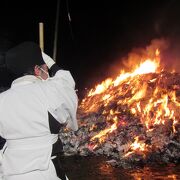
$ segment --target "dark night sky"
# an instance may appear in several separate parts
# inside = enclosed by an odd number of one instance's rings
[[[66,0],[61,0],[60,11],[58,41],[58,46],[57,63],[66,69],[69,69],[72,73],[77,83],[77,87],[81,93],[85,87],[92,87],[93,84],[102,80],[113,73],[109,71],[109,67],[113,64],[116,64],[119,59],[127,54],[135,47],[144,47],[148,45],[152,39],[166,37],[173,39],[175,43],[180,41],[180,4],[179,0],[131,0],[117,1],[113,0],[109,1],[103,0],[68,0],[69,10],[72,20],[70,25],[68,20]],[[44,22],[45,34],[45,52],[52,56],[53,52],[53,44],[56,8],[56,1],[50,0],[46,2],[40,0],[38,1],[7,1],[1,4],[0,11],[0,49],[3,51],[23,41],[30,40],[38,42],[38,22]]]

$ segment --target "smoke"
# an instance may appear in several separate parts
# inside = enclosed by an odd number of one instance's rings
[[[171,38],[169,41],[169,45],[167,49],[162,52],[161,58],[161,62],[164,67],[164,70],[172,72],[173,71],[180,73],[180,40],[179,38],[173,39],[175,38]]]
[[[127,57],[122,58],[122,62],[123,66],[126,70],[130,71],[135,68],[142,62],[146,60],[147,59],[154,59],[156,56],[156,51],[159,50],[160,52],[161,53],[168,49],[169,45],[169,40],[164,38],[160,38],[162,39],[153,39],[149,45],[147,47],[143,48],[133,48],[131,52],[129,53]],[[161,66],[162,68],[162,65]]]
[[[110,70],[114,73],[113,76],[118,74],[123,70],[130,72],[138,66],[139,64],[147,59],[154,59],[156,55],[156,50],[158,49],[160,53],[160,69],[162,69],[169,72],[175,71],[176,72],[180,72],[180,41],[170,38],[162,38],[158,39],[155,39],[151,40],[150,44],[145,47],[143,47],[133,48],[128,54],[128,55],[122,58],[119,58],[117,63],[116,63],[110,67]]]

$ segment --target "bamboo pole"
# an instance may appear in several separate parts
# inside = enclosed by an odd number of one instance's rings
[[[59,14],[60,4],[60,0],[57,0],[57,6],[56,15],[56,19],[55,23],[56,21],[55,25],[54,40],[53,55],[53,59],[56,63],[57,53],[57,48],[58,34],[59,19]]]
[[[39,24],[39,44],[42,51],[44,51],[44,25],[41,21]]]

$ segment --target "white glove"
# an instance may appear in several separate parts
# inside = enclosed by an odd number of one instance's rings
[[[55,64],[55,61],[49,56],[42,51],[42,56],[44,61],[50,70],[50,68],[53,67],[51,66]]]

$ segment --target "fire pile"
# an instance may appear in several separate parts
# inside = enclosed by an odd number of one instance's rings
[[[110,78],[104,81],[93,89],[90,90],[87,95],[82,101],[78,109],[79,130],[75,133],[64,130],[61,131],[60,136],[64,144],[64,151],[67,153],[83,155],[88,155],[92,154],[101,155],[105,155],[114,160],[109,162],[111,162],[124,167],[130,167],[153,162],[160,163],[170,163],[168,162],[178,163],[180,158],[180,128],[179,124],[180,116],[180,74],[176,73],[163,71],[160,67],[160,51],[157,49],[154,54],[152,59],[146,59],[139,64],[132,72],[126,72],[122,71],[118,77],[114,79]]]

